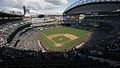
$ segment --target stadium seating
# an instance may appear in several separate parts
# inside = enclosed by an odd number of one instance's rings
[[[0,26],[0,33],[1,31],[0,37],[1,39],[0,40],[1,42],[0,43],[1,45],[0,46],[6,46],[5,45],[6,43],[7,45],[7,40],[10,34],[11,34],[19,27],[25,24],[27,22],[22,21],[24,22],[20,21],[13,22],[15,21],[8,22],[6,21],[0,21],[0,23],[5,23],[1,25]],[[4,44],[4,45],[3,45],[3,44]]]
[[[8,22],[0,25],[0,61],[0,65],[5,64],[12,65],[16,64],[15,65],[21,64],[19,65],[30,64],[48,64],[49,67],[50,63],[52,65],[59,64],[64,65],[64,64],[68,65],[73,66],[90,67],[94,66],[97,67],[97,66],[102,67],[108,67],[113,66],[115,65],[111,63],[111,61],[115,61],[116,63],[120,61],[119,55],[120,51],[120,31],[119,26],[120,28],[119,21],[120,23],[119,17],[113,16],[108,17],[104,16],[100,17],[99,16],[96,16],[92,17],[85,17],[82,21],[82,23],[84,23],[88,24],[88,22],[94,22],[92,21],[99,22],[103,24],[99,26],[102,28],[96,28],[92,26],[87,25],[83,25],[79,24],[73,28],[78,28],[86,30],[93,31],[93,33],[90,40],[86,43],[85,43],[83,47],[77,48],[78,49],[74,48],[72,50],[63,52],[43,52],[41,51],[45,48],[43,47],[39,47],[37,38],[35,34],[37,30],[47,28],[45,27],[40,27],[36,28],[30,27],[25,28],[19,31],[18,32],[14,37],[9,46],[7,44],[7,40],[10,34],[11,34],[17,29],[22,26],[23,26],[29,22],[20,21],[16,22]],[[113,26],[112,27],[113,28],[108,28],[111,27],[106,24],[102,23],[103,22],[108,23]],[[61,24],[60,26],[56,26],[59,27],[63,27]],[[105,30],[103,29],[109,29],[109,31]],[[69,25],[70,27],[72,26],[70,25]],[[102,26],[104,25],[106,25],[106,26]],[[114,18],[116,19],[111,19]],[[106,27],[107,25],[108,27]],[[116,64],[115,66],[117,66]],[[115,26],[117,27],[114,27]],[[96,59],[98,60],[95,60]],[[67,63],[69,64],[66,64]]]

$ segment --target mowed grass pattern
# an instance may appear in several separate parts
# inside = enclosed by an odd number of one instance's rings
[[[57,28],[49,28],[45,30],[41,31],[44,33],[48,36],[54,34],[62,34],[60,33],[68,34],[72,34],[79,37],[80,36],[88,32],[88,31],[83,30],[74,28],[64,27],[59,28],[55,27]]]
[[[70,40],[70,39],[64,36],[59,36],[52,39],[52,40],[56,42],[56,43],[60,43],[61,44],[65,42]]]
[[[68,49],[76,45],[77,44],[78,44],[84,40],[84,38],[88,37],[88,33],[91,33],[88,31],[79,29],[66,27],[59,27],[61,28],[56,27],[54,28],[50,28],[40,31],[40,34],[42,34],[41,37],[42,35],[41,40],[41,41],[45,46],[48,50],[57,51],[62,51],[66,49]],[[78,38],[74,40],[70,40],[70,39],[63,36],[59,36],[52,39],[49,39],[48,36],[53,34],[71,34],[77,36]],[[60,48],[53,46],[57,43],[62,43],[65,42],[62,47],[58,47]],[[62,39],[64,40],[59,40]]]

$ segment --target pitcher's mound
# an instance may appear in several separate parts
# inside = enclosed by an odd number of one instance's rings
[[[55,47],[62,47],[64,45],[62,44],[55,44]]]
[[[60,39],[60,41],[64,39],[60,38],[59,41]]]

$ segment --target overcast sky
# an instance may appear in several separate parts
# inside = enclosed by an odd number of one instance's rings
[[[0,8],[2,9],[13,10],[17,11],[15,10],[20,11],[21,11],[24,4],[27,8],[29,8],[31,13],[38,13],[53,14],[62,14],[63,11],[70,5],[76,1],[78,0],[0,0]]]

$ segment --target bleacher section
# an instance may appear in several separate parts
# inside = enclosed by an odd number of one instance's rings
[[[1,32],[0,37],[0,46],[5,46],[5,44],[10,44],[10,43],[18,31],[22,29],[21,28],[28,25],[30,23],[23,21],[9,21],[11,22],[5,21],[0,21],[0,23],[4,23],[5,24],[1,24],[0,27],[0,34]]]

